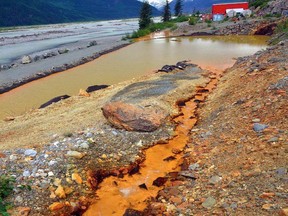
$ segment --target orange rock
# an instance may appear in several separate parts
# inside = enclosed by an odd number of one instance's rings
[[[272,209],[270,208],[273,207],[273,204],[265,204],[261,207],[266,210]]]
[[[60,202],[56,202],[54,203],[49,206],[49,210],[53,211],[57,211],[63,208],[64,206],[65,208],[65,204]]]
[[[31,208],[27,207],[18,207],[15,209],[13,209],[11,213],[9,212],[10,215],[17,216],[28,216],[31,210]]]
[[[66,195],[64,189],[61,185],[59,185],[55,192],[55,195],[59,197],[60,198],[66,198]]]
[[[283,210],[282,208],[279,214],[281,216],[288,216],[288,208],[284,208]]]
[[[73,191],[73,189],[69,187],[64,187],[65,194],[68,195],[72,193]]]
[[[235,171],[234,171],[230,174],[234,177],[238,177],[241,176],[241,172],[237,170]]]
[[[85,91],[86,90],[80,89],[79,94],[77,95],[85,97],[90,97],[90,94]]]
[[[72,176],[72,181],[73,179],[76,183],[81,184],[83,183],[83,181],[79,174],[77,173],[73,173]]]
[[[271,198],[275,196],[275,193],[268,193],[264,192],[264,193],[260,195],[260,197],[266,199],[267,198]]]

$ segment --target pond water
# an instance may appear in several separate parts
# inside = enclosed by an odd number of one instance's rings
[[[269,37],[261,36],[205,36],[202,37],[164,38],[138,42],[114,52],[103,56],[93,61],[66,71],[29,83],[7,93],[0,95],[0,118],[2,119],[7,116],[12,116],[19,115],[32,108],[36,108],[47,101],[54,97],[65,94],[72,95],[77,95],[80,89],[85,89],[90,85],[113,84],[144,75],[150,74],[161,68],[164,64],[174,64],[178,61],[189,60],[198,65],[222,70],[233,65],[235,58],[252,54],[267,47],[266,42]]]

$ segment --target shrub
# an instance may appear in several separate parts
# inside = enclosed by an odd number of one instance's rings
[[[288,32],[288,19],[287,19],[283,21],[278,24],[276,28],[276,33],[281,33]]]
[[[269,0],[250,0],[250,7],[253,7],[253,5],[256,9],[258,7],[263,8],[268,5]]]
[[[172,19],[172,22],[180,23],[181,22],[185,22],[189,20],[189,17],[187,16],[181,15],[183,16],[180,16],[174,19]]]
[[[195,25],[197,23],[197,19],[196,18],[191,16],[189,19],[189,23],[188,21],[189,25]]]
[[[10,195],[12,193],[13,189],[13,184],[15,181],[16,180],[12,177],[10,177],[3,175],[1,176],[0,177],[0,215],[6,216],[10,215],[7,212],[7,208],[8,210],[10,206],[11,205],[3,200]]]

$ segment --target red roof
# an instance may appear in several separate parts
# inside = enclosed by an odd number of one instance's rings
[[[212,14],[221,14],[225,15],[226,14],[226,10],[229,9],[234,9],[238,8],[236,9],[243,8],[245,10],[249,9],[249,3],[247,2],[238,2],[234,3],[230,3],[214,4],[212,6]]]

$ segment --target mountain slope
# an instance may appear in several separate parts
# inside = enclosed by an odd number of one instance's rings
[[[206,12],[211,11],[212,5],[213,4],[221,3],[234,2],[242,2],[246,0],[204,0],[206,1],[200,0],[183,0],[183,12],[186,13],[192,13],[196,11]],[[177,0],[173,0],[170,4],[170,9],[171,7],[172,14],[174,14],[174,9],[176,1]]]
[[[107,1],[99,0],[45,0],[0,0],[0,26],[15,26],[24,25],[47,24],[78,21],[105,20],[138,17],[141,6],[141,3],[136,0],[105,0]],[[159,15],[159,11],[153,8],[154,15]]]

